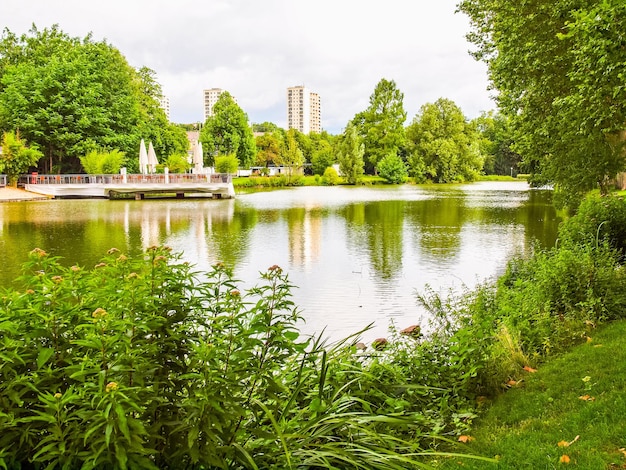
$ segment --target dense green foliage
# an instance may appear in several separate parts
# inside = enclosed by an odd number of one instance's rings
[[[213,108],[213,115],[208,117],[200,133],[200,140],[209,157],[207,163],[213,166],[215,156],[231,154],[236,156],[242,168],[249,168],[253,163],[257,154],[254,136],[248,122],[248,117],[228,92],[222,92]]]
[[[411,124],[407,128],[407,139],[409,143],[409,161],[410,173],[418,183],[429,180],[440,183],[450,183],[476,180],[483,166],[483,161],[478,143],[479,137],[473,126],[469,124],[459,107],[450,100],[442,98],[433,103],[423,105]]]
[[[615,197],[598,198],[594,197],[587,197],[581,204],[577,210],[577,215],[567,220],[559,230],[560,239],[559,243],[567,247],[575,247],[581,245],[600,246],[606,244],[617,252],[622,259],[626,256],[626,205],[623,198]]]
[[[564,242],[552,249],[538,252],[528,258],[517,258],[510,262],[504,275],[493,283],[488,283],[469,293],[464,298],[443,300],[436,294],[422,295],[422,301],[440,321],[440,328],[448,338],[445,343],[454,344],[461,349],[468,368],[476,371],[473,389],[482,394],[495,394],[510,380],[519,377],[524,366],[535,365],[548,355],[558,352],[586,339],[589,328],[603,322],[626,317],[622,306],[626,301],[626,274],[621,263],[622,255],[613,248],[624,243],[623,232],[617,228],[626,215],[626,203],[621,199],[616,199],[607,204],[604,198],[587,200],[584,211],[568,220],[559,232]],[[601,232],[604,224],[608,227],[604,236]],[[587,220],[588,214],[596,214],[595,218]],[[477,343],[476,338],[486,340]]]
[[[162,154],[187,151],[187,144],[184,130],[168,123],[158,101],[161,95],[160,88],[154,80],[152,71],[144,68],[137,71],[129,65],[119,51],[105,42],[94,42],[90,35],[83,39],[69,37],[56,26],[40,31],[34,27],[29,33],[18,37],[6,29],[0,41],[0,129],[13,131],[18,129],[23,137],[41,148],[46,158],[39,163],[41,169],[47,171],[79,172],[80,167],[79,158],[98,148],[123,151],[128,159],[127,165],[132,172],[137,157],[140,139],[144,137],[154,141],[157,151]]]
[[[278,265],[261,274],[260,283],[244,292],[223,265],[215,265],[209,273],[196,273],[167,248],[152,247],[135,260],[113,249],[93,269],[60,266],[59,260],[38,249],[32,251],[19,281],[22,291],[4,290],[0,304],[0,466],[12,468],[29,465],[52,468],[320,468],[391,469],[420,467],[417,458],[437,434],[462,432],[471,416],[463,412],[468,402],[461,385],[466,372],[463,364],[450,364],[446,350],[416,348],[416,339],[398,340],[387,353],[358,354],[352,339],[329,346],[318,340],[300,338],[295,326],[301,319],[290,298],[291,284]]]
[[[2,149],[2,153],[0,156],[0,173],[6,174],[10,184],[16,184],[18,176],[25,172],[41,158],[42,154],[36,147],[28,147],[24,141],[20,138],[19,133],[9,132],[4,132],[1,145]]]
[[[462,0],[458,8],[469,16],[473,29],[468,38],[477,45],[476,57],[487,63],[490,79],[497,92],[497,100],[501,111],[511,117],[516,134],[515,149],[523,156],[525,165],[531,170],[535,184],[554,183],[556,189],[564,195],[563,203],[574,205],[586,191],[599,187],[605,194],[613,177],[625,167],[624,152],[626,116],[626,89],[623,85],[626,72],[625,38],[623,32],[626,25],[626,4],[621,0],[561,0],[550,2],[531,0],[516,3],[498,0]]]
[[[281,162],[281,150],[283,139],[282,133],[278,131],[271,132],[273,133],[267,132],[256,137],[255,141],[257,152],[255,160],[255,166],[266,167],[270,165],[278,166]]]
[[[374,174],[381,159],[390,154],[397,154],[403,149],[405,141],[405,133],[404,124],[407,116],[403,104],[404,95],[397,87],[395,82],[383,78],[376,86],[374,91],[370,98],[368,108],[354,117],[351,123],[356,129],[364,144],[364,157],[367,174]]]
[[[341,174],[345,179],[348,184],[356,184],[360,179],[364,172],[364,162],[363,158],[364,152],[364,145],[358,134],[356,129],[353,125],[349,124],[339,142],[337,146],[337,157],[339,164]]]
[[[381,159],[378,165],[378,172],[379,176],[389,183],[396,184],[401,184],[406,182],[408,178],[408,173],[406,165],[402,159],[396,154],[389,154]]]
[[[84,156],[80,157],[81,164],[86,173],[91,174],[118,174],[125,158],[124,154],[117,150],[111,151],[111,152],[92,150]]]
[[[287,132],[282,160],[282,165],[286,167],[288,180],[300,171],[305,161],[305,158],[301,147],[296,139],[298,134],[303,135],[292,128]]]
[[[513,138],[513,132],[511,128],[511,119],[500,113],[491,112],[483,113],[478,117],[471,121],[471,125],[475,126],[481,155],[484,157],[483,172],[487,175],[508,175],[512,177],[521,171],[521,156],[513,150],[514,143]]]
[[[233,153],[229,155],[220,155],[215,158],[215,169],[217,173],[236,174],[239,166],[239,162],[237,158]]]

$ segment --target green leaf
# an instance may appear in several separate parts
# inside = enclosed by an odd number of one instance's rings
[[[38,369],[41,369],[44,364],[50,359],[54,353],[54,349],[50,348],[42,348],[41,350],[40,348],[37,358],[37,365]]]

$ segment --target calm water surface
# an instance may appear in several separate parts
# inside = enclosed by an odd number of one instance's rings
[[[30,249],[37,247],[64,258],[65,263],[92,267],[109,248],[115,247],[133,255],[156,243],[168,245],[203,271],[219,260],[231,266],[244,288],[258,282],[258,273],[275,264],[282,267],[296,286],[292,296],[306,320],[301,329],[308,334],[325,330],[330,339],[338,339],[373,323],[375,327],[363,336],[366,341],[386,334],[391,323],[400,328],[426,320],[415,299],[415,293],[424,291],[426,285],[443,292],[470,287],[502,272],[508,259],[517,254],[528,252],[536,239],[543,246],[553,246],[559,221],[551,205],[549,191],[530,190],[525,183],[498,183],[441,186],[361,187],[309,187],[237,195],[235,200],[146,200],[142,201],[64,200],[0,204],[0,249],[4,256],[0,268],[0,284],[11,285]]]

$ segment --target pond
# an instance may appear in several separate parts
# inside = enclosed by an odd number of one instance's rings
[[[208,270],[211,265],[220,261],[231,267],[244,288],[256,284],[261,272],[273,265],[281,266],[296,287],[292,297],[305,319],[301,331],[312,334],[322,332],[331,339],[341,339],[373,322],[373,328],[363,335],[365,341],[386,335],[391,324],[399,328],[428,321],[416,300],[416,292],[424,292],[426,285],[439,292],[459,291],[500,274],[511,257],[529,252],[536,243],[545,247],[554,245],[559,221],[551,204],[551,191],[530,189],[525,182],[482,182],[464,185],[344,187],[307,187],[240,194],[229,200],[187,199],[135,200],[65,200],[0,203],[0,248],[4,256],[0,268],[0,283],[7,287],[17,277],[29,251],[37,247],[62,258],[67,265],[94,266],[109,248],[115,247],[129,254],[137,254],[154,244],[168,245],[201,270]]]

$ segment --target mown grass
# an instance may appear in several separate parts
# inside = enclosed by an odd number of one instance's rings
[[[626,468],[626,349],[623,342],[626,337],[626,321],[620,320],[591,331],[587,342],[574,348],[569,352],[546,362],[534,372],[527,372],[521,382],[496,399],[476,422],[466,443],[459,442],[452,450],[496,458],[498,463],[452,458],[435,461],[436,468],[495,469],[550,469],[554,468],[609,469]]]

